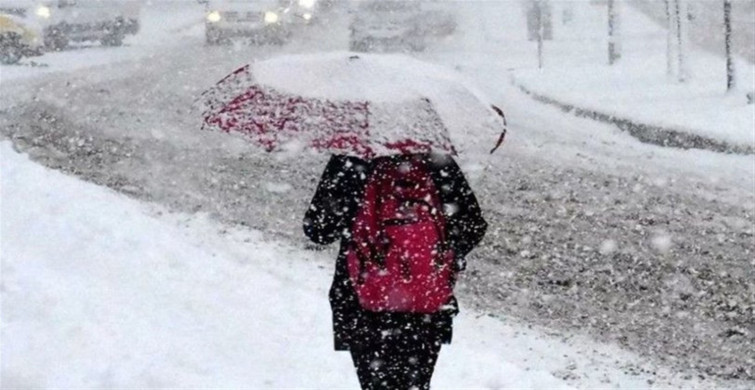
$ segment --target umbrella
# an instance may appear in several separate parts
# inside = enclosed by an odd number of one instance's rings
[[[441,67],[401,55],[336,52],[336,53],[283,56],[253,63],[239,68],[202,94],[204,129],[243,134],[268,151],[274,151],[293,144],[333,153],[353,155],[364,158],[393,154],[438,152],[455,155],[462,151],[470,154],[475,149],[488,151],[503,140],[502,112],[497,112],[484,97],[454,72]]]

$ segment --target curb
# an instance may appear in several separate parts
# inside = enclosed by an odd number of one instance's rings
[[[581,108],[532,91],[523,85],[512,80],[512,83],[524,93],[539,102],[555,106],[568,113],[572,113],[577,116],[615,125],[620,129],[627,132],[632,136],[642,142],[667,147],[686,149],[701,149],[721,153],[747,155],[755,154],[754,146],[748,146],[726,142],[675,129],[641,123],[630,119],[620,117],[589,109]]]

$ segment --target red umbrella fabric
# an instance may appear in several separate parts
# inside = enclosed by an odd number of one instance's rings
[[[486,136],[489,144],[494,144],[500,131],[500,118],[475,92],[434,66],[401,56],[345,53],[290,56],[247,65],[235,71],[203,94],[203,128],[232,133],[240,133],[268,151],[274,151],[292,143],[318,150],[367,158],[388,154],[437,152],[457,155],[456,143],[467,144],[469,136]],[[464,112],[477,115],[460,129],[458,116]],[[454,138],[449,128],[462,131],[461,137]],[[439,112],[438,107],[452,107],[451,112]]]

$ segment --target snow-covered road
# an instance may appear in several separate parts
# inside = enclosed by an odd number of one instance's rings
[[[428,50],[422,57],[457,69],[474,79],[507,112],[511,126],[506,146],[490,160],[490,170],[476,188],[490,226],[487,239],[470,260],[470,270],[460,284],[463,309],[542,326],[574,345],[588,345],[582,336],[620,344],[638,351],[658,375],[630,375],[640,371],[631,364],[604,367],[625,352],[592,353],[592,346],[565,353],[579,361],[572,371],[569,360],[560,358],[541,367],[532,362],[552,357],[548,342],[538,351],[535,340],[521,336],[522,325],[502,325],[496,318],[461,317],[457,339],[479,344],[451,345],[446,355],[468,358],[474,352],[506,367],[501,374],[493,367],[450,369],[460,363],[441,357],[437,384],[455,388],[476,379],[475,386],[548,387],[561,382],[524,373],[527,368],[571,378],[567,383],[580,387],[604,387],[603,372],[613,384],[647,386],[647,380],[665,383],[664,365],[701,375],[745,378],[754,340],[752,239],[755,204],[755,162],[752,157],[670,149],[642,144],[616,129],[544,107],[510,87],[507,69],[530,64],[531,53],[517,52],[520,36],[501,40],[494,29],[521,30],[522,14],[484,8],[490,1],[462,8],[458,34]],[[192,285],[218,286],[227,274],[267,279],[276,269],[255,277],[244,264],[255,250],[287,254],[284,278],[303,278],[317,288],[294,293],[310,304],[312,326],[329,335],[317,317],[329,313],[324,302],[311,297],[324,291],[333,252],[305,253],[299,223],[326,157],[309,155],[267,157],[251,149],[243,140],[199,131],[192,106],[199,93],[239,65],[279,53],[345,49],[348,36],[345,14],[281,47],[204,47],[194,12],[176,14],[165,8],[152,8],[144,18],[173,23],[133,38],[123,49],[91,49],[61,53],[59,64],[51,57],[49,68],[1,68],[0,133],[39,163],[189,215],[160,218],[160,237],[179,235],[194,245],[203,240],[225,260],[207,268],[207,256],[185,264],[188,274],[172,269],[163,252],[141,262],[158,262],[175,287],[151,306],[178,296],[180,306],[196,298],[200,306],[219,298],[247,302],[248,285],[224,295],[185,294]],[[215,351],[215,345],[176,345],[190,333],[188,326],[160,350],[141,349],[139,353],[169,354],[171,347],[186,348],[187,362],[174,361],[161,367],[152,386],[207,383],[196,351]],[[306,366],[312,381],[331,371],[322,384],[353,385],[342,377],[350,368],[346,356],[331,366]],[[18,230],[4,215],[23,200],[6,195],[6,179],[7,149],[3,149],[3,244],[18,242],[5,232]],[[62,383],[9,358],[3,342],[3,369],[10,360],[22,385],[43,378],[56,385]],[[292,356],[311,359],[332,355],[328,339],[313,340],[318,352],[304,349]],[[176,316],[196,316],[217,335],[222,321],[174,306]],[[123,368],[113,367],[113,383],[122,385],[128,366],[153,375],[137,358]],[[138,275],[143,298],[158,291],[155,280]],[[243,236],[278,240],[274,251],[267,243],[244,246]],[[159,382],[173,371],[186,369],[183,382]],[[99,353],[97,340],[79,354],[86,360]],[[97,245],[109,245],[108,235],[98,236],[96,230],[86,234]],[[117,326],[114,309],[91,304]],[[257,325],[275,333],[277,317],[268,317]],[[237,306],[207,313],[230,320]],[[61,355],[31,354],[27,355],[57,363]],[[128,298],[107,293],[105,283],[96,285],[106,297],[124,301]],[[35,296],[42,311],[51,308],[44,296]],[[508,355],[508,350],[525,351],[532,346],[534,355]],[[104,53],[100,62],[86,60],[86,53]],[[490,338],[506,343],[510,335],[516,342],[485,346]],[[26,274],[29,285],[49,282]],[[241,381],[252,375],[233,365]],[[135,289],[113,275],[109,282]],[[230,357],[241,357],[246,349],[231,349]],[[42,253],[38,259],[47,268],[52,260]],[[3,319],[10,299],[3,291]],[[270,344],[269,355],[278,355],[281,347]],[[93,371],[107,374],[97,359]],[[36,337],[20,335],[18,339],[33,343]],[[49,339],[65,331],[52,327]],[[618,379],[619,371],[630,372],[629,379]],[[210,235],[225,229],[233,234]],[[686,388],[696,383],[674,382]],[[308,386],[303,380],[289,386]],[[153,313],[155,321],[166,313]],[[58,204],[61,214],[70,210]]]
[[[327,295],[332,269],[332,258],[326,254],[298,249],[282,242],[267,239],[260,232],[221,225],[204,214],[171,213],[158,206],[145,204],[104,188],[38,166],[3,142],[0,146],[2,161],[2,270],[2,387],[7,389],[36,388],[311,388],[316,389],[357,388],[357,382],[347,353],[333,353]],[[572,385],[582,388],[648,388],[656,386],[706,387],[703,382],[684,380],[615,347],[597,344],[579,337],[564,339],[504,317],[495,319],[470,311],[457,318],[455,343],[443,349],[433,384],[437,388],[522,388],[567,389]]]

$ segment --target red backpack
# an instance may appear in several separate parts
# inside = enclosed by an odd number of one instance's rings
[[[367,310],[377,312],[435,313],[447,304],[452,294],[454,273],[452,265],[453,259],[445,244],[445,219],[439,192],[431,178],[426,162],[413,158],[408,160],[385,159],[377,163],[366,184],[363,202],[356,214],[351,230],[351,244],[346,253],[349,276],[362,307]]]

